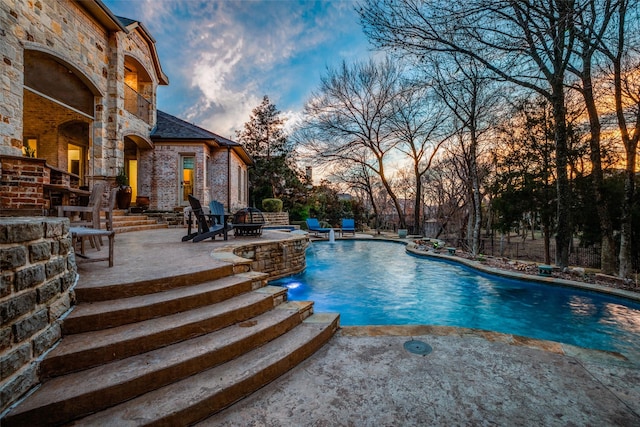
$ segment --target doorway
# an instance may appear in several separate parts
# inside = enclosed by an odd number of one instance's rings
[[[189,205],[188,196],[189,194],[193,194],[195,181],[195,156],[181,156],[180,164],[181,164],[179,180],[180,192],[180,205],[183,206]]]
[[[69,143],[67,146],[67,157],[68,155],[67,171],[72,174],[78,175],[80,177],[80,181],[83,182],[84,180],[84,172],[85,168],[84,161],[84,147],[77,145]]]

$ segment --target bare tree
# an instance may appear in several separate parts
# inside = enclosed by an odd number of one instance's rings
[[[377,202],[376,193],[376,184],[380,179],[372,172],[372,168],[366,166],[366,160],[362,158],[362,161],[352,164],[344,165],[332,174],[333,180],[346,184],[350,190],[360,195],[362,200],[366,200],[373,211],[374,220],[375,222],[374,227],[379,235],[380,231],[380,209]]]
[[[393,203],[400,219],[400,227],[404,229],[405,223],[400,202],[389,182],[388,157],[399,141],[394,136],[391,120],[393,116],[393,100],[398,94],[401,87],[401,69],[388,59],[378,64],[371,60],[365,63],[359,63],[349,66],[344,62],[339,69],[329,70],[327,76],[323,77],[319,89],[305,107],[305,120],[300,130],[306,149],[329,162],[358,164],[369,169],[377,175]]]
[[[420,0],[372,0],[360,9],[361,20],[366,34],[379,47],[398,49],[421,58],[438,53],[454,53],[472,58],[492,72],[495,77],[534,91],[546,98],[552,106],[555,129],[557,204],[556,264],[567,267],[572,233],[570,213],[571,209],[571,195],[567,170],[567,136],[565,102],[565,79],[569,62],[573,59],[575,34],[572,30],[577,0],[531,0],[527,1],[511,0],[436,0],[427,2]]]
[[[602,129],[593,79],[594,67],[600,41],[607,34],[618,4],[618,0],[593,0],[586,3],[582,9],[577,11],[575,18],[575,24],[572,29],[576,33],[577,41],[575,46],[577,61],[569,64],[568,70],[579,78],[580,84],[571,85],[582,95],[588,116],[590,132],[589,144],[594,200],[598,214],[601,234],[601,270],[607,274],[612,274],[616,268],[616,254],[612,223],[607,199],[605,195],[604,178],[602,164],[602,158],[601,137]]]
[[[620,240],[619,266],[618,275],[622,277],[630,277],[632,270],[632,211],[634,203],[636,167],[636,161],[640,136],[640,83],[637,77],[640,70],[638,31],[638,2],[634,0],[620,0],[612,31],[607,36],[601,38],[597,48],[611,61],[611,71],[615,112],[626,157],[625,174],[625,182]]]
[[[443,233],[449,235],[450,228],[449,224],[456,221],[460,217],[467,206],[468,197],[464,186],[459,185],[460,182],[459,171],[456,166],[456,161],[459,157],[455,151],[457,147],[451,147],[453,151],[447,149],[443,156],[439,157],[429,172],[424,176],[425,190],[425,204],[429,207],[428,221],[437,221],[438,228],[434,236],[430,237],[440,238]]]
[[[480,248],[480,240],[482,221],[482,205],[481,184],[478,161],[480,154],[480,144],[486,133],[494,127],[493,118],[499,109],[498,104],[499,97],[495,85],[495,81],[485,75],[485,70],[472,58],[451,54],[444,60],[434,64],[434,68],[436,72],[436,89],[443,102],[452,114],[454,119],[452,127],[456,130],[456,140],[460,147],[459,153],[463,156],[461,165],[465,170],[463,183],[467,189],[472,208],[469,220],[470,228],[470,247],[473,255],[478,255]]]
[[[438,102],[432,87],[427,85],[410,82],[394,100],[393,107],[394,114],[391,121],[395,134],[398,139],[397,149],[409,158],[411,162],[411,174],[413,182],[407,184],[413,189],[414,211],[414,233],[422,233],[422,206],[423,192],[422,188],[423,178],[430,168],[441,145],[447,140],[448,136],[443,130],[443,123],[446,117],[445,111],[442,107],[442,103]]]

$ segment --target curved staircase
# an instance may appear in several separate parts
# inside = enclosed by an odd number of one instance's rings
[[[239,400],[283,374],[319,349],[338,329],[339,315],[335,313],[313,314],[313,302],[286,302],[287,288],[267,286],[265,274],[248,271],[248,266],[222,266],[201,272],[186,280],[184,276],[166,277],[150,280],[76,289],[78,304],[63,322],[63,340],[41,362],[40,371],[42,386],[9,412],[2,421],[2,426],[59,425],[72,422],[76,425],[186,425],[199,421]]]

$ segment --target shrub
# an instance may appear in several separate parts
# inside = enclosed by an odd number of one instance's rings
[[[283,202],[281,199],[271,198],[266,198],[268,199],[263,199],[262,203],[262,207],[263,211],[268,212],[282,212],[283,206]]]

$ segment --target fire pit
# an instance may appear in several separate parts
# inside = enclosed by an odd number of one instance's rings
[[[265,219],[260,210],[249,207],[250,208],[245,208],[238,211],[234,214],[233,220],[234,236],[260,236],[262,233],[262,229],[265,223]]]

